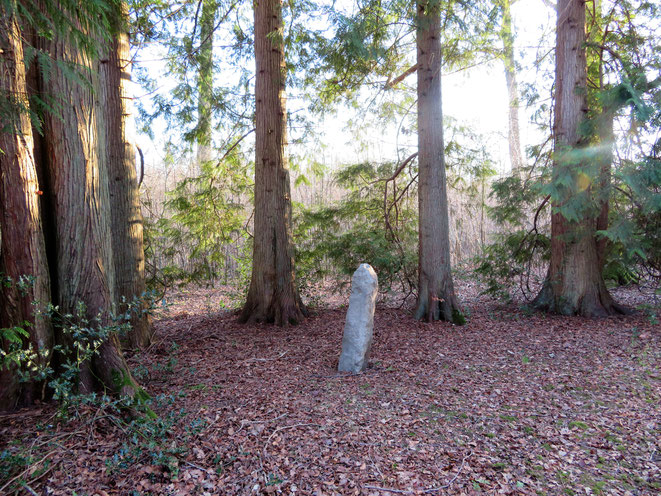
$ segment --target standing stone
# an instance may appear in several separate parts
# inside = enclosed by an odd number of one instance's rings
[[[358,373],[366,368],[373,335],[373,322],[378,286],[377,274],[369,264],[361,264],[352,276],[351,292],[344,331],[342,346],[342,351],[339,361],[338,370],[347,372]]]

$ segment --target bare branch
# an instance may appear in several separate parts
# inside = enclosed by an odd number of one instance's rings
[[[144,177],[144,167],[145,163],[144,159],[144,155],[140,147],[136,145],[136,147],[140,156],[140,177],[138,183],[138,189],[139,189],[143,181]]]
[[[543,3],[548,7],[554,10],[555,11],[557,11],[557,3],[555,3],[549,0],[542,0]]]
[[[404,72],[392,80],[389,79],[384,86],[384,91],[392,88],[401,82],[405,79],[412,74],[417,71],[418,65],[416,64],[409,68]]]

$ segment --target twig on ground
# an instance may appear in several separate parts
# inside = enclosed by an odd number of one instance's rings
[[[214,474],[214,472],[201,466],[191,462],[187,461],[185,461],[184,464],[203,471],[209,474]]]
[[[241,421],[241,425],[238,431],[236,431],[235,435],[239,433],[246,425],[251,424],[266,423],[275,421],[288,415],[286,414],[288,413],[284,413],[272,419],[260,420],[252,420],[254,421],[243,420]]]
[[[366,485],[362,486],[367,489],[371,489],[381,491],[394,493],[403,494],[414,494],[414,492],[413,491],[405,490],[401,490],[390,488],[381,487],[377,486]]]
[[[23,483],[22,485],[23,489],[24,489],[34,496],[38,496],[38,492],[37,494],[27,483]]]
[[[380,470],[376,462],[372,456],[371,451],[371,445],[368,449],[368,453],[370,460],[372,463],[372,464],[378,473],[380,477],[381,480],[385,480],[383,474]]]
[[[254,361],[257,362],[263,362],[274,361],[279,359],[285,356],[288,352],[289,351],[283,351],[279,356],[272,358],[253,358],[247,359],[242,361],[241,364]]]
[[[17,475],[11,479],[0,488],[0,494],[2,494],[4,489],[8,487],[17,480],[24,476],[24,475],[32,470],[37,466],[43,462],[58,450],[53,450],[48,453],[45,456],[35,463],[31,465]]]
[[[461,473],[465,464],[466,460],[472,455],[472,450],[463,458],[459,469],[452,479],[445,485],[427,489],[421,491],[423,494],[427,494],[449,488],[456,480]],[[404,490],[375,486],[367,485],[362,486],[367,489],[371,489],[386,492],[401,494],[413,494],[420,493],[420,491]]]
[[[460,467],[457,472],[451,480],[446,484],[442,486],[437,487],[424,490],[423,493],[430,493],[449,488],[455,481],[461,473],[465,464],[466,460],[472,455],[472,451],[463,457]]]
[[[50,473],[55,466],[59,465],[59,463],[55,463],[57,464],[53,464],[46,470],[41,474],[27,482],[31,483],[29,484],[32,484],[38,481],[43,478],[46,474]]]
[[[136,354],[136,356],[143,355],[147,355],[151,350],[155,348],[163,342],[167,338],[169,338],[172,333],[168,333],[168,334],[163,335],[163,337],[159,340],[152,343],[146,348],[143,350],[139,350]],[[190,324],[187,330],[183,335],[188,335],[190,332],[194,324]]]
[[[280,427],[274,430],[271,434],[267,439],[264,449],[266,449],[266,447],[275,434],[282,431],[293,428],[300,427],[314,426],[321,427],[319,424],[313,423],[298,423],[300,424],[296,424]]]

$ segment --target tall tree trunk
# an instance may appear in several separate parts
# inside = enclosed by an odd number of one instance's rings
[[[255,87],[256,113],[255,203],[252,277],[246,303],[240,315],[240,322],[255,321],[273,322],[279,325],[296,324],[302,320],[307,312],[300,298],[295,282],[292,230],[292,216],[289,173],[286,152],[285,66],[281,0],[254,0],[256,80]]]
[[[597,216],[586,207],[581,221],[569,221],[559,210],[574,194],[594,194],[573,152],[587,141],[580,134],[579,125],[585,118],[587,110],[586,84],[587,70],[585,47],[585,3],[581,0],[559,0],[557,9],[556,78],[554,117],[554,133],[555,151],[553,167],[554,180],[561,176],[571,175],[574,184],[566,198],[553,198],[550,266],[546,281],[533,303],[536,308],[566,315],[603,316],[623,311],[623,308],[614,303],[603,281],[595,234]]]
[[[454,291],[451,269],[449,234],[449,222],[444,155],[442,106],[441,101],[441,53],[440,30],[440,3],[432,0],[417,0],[417,86],[419,187],[419,272],[418,301],[415,318],[430,321],[440,319],[462,324],[464,319]]]
[[[604,101],[604,96],[607,84],[604,79],[604,48],[592,50],[586,54],[588,73],[590,79],[599,81],[599,87],[593,104],[596,123],[596,137],[598,149],[599,175],[597,199],[600,207],[596,222],[596,231],[602,231],[608,229],[609,223],[609,206],[611,183],[611,171],[613,160],[613,149],[615,140],[614,131],[614,121],[617,108],[614,102]],[[604,25],[602,10],[602,0],[595,0],[590,19],[587,22],[593,27],[587,35],[590,42],[600,47],[606,44],[605,38],[608,27]],[[597,239],[597,250],[599,262],[599,266],[602,271],[605,263],[609,243],[607,238],[603,236]]]
[[[143,240],[143,223],[135,165],[135,150],[127,138],[127,122],[131,115],[131,97],[128,90],[128,83],[131,77],[131,66],[126,22],[128,15],[126,4],[121,2],[113,16],[114,24],[114,36],[109,46],[106,61],[100,65],[100,77],[99,98],[105,121],[106,162],[108,167],[113,267],[115,282],[115,306],[117,314],[127,311],[127,304],[142,298],[146,290],[145,277],[145,264]],[[144,348],[150,344],[152,335],[151,323],[147,313],[133,313],[130,323],[131,327],[126,338],[128,346],[132,348]],[[144,309],[141,301],[132,312],[139,312]]]
[[[598,203],[600,206],[599,214],[596,220],[596,231],[606,231],[609,226],[609,205],[611,182],[611,169],[613,160],[614,132],[614,113],[612,109],[602,108],[601,114],[598,118],[598,128],[599,150],[598,159],[600,164],[598,192]],[[603,270],[606,259],[609,243],[607,238],[603,236],[598,238],[597,243],[597,251],[600,270]]]
[[[200,20],[200,45],[197,57],[198,65],[198,102],[197,161],[200,166],[211,159],[212,127],[213,76],[213,39],[215,23],[215,16],[217,8],[216,0],[202,0],[202,10]]]
[[[98,89],[99,63],[56,36],[53,40],[43,40],[44,49],[60,62],[77,64],[89,84],[80,84],[67,77],[59,67],[54,67],[49,80],[43,85],[59,103],[59,116],[48,113],[45,117],[44,128],[46,147],[46,165],[49,181],[52,206],[56,220],[55,240],[57,257],[57,298],[62,312],[75,314],[78,305],[82,303],[86,308],[85,316],[91,323],[100,314],[100,325],[108,324],[114,295],[113,259],[111,241],[111,222],[105,142],[105,130],[93,89]],[[121,352],[117,335],[113,333],[99,348],[89,367],[81,370],[80,391],[87,392],[101,386],[125,395],[134,396],[137,388]]]
[[[21,30],[16,19],[11,11],[2,11],[0,15],[0,102],[6,111],[0,130],[0,277],[10,277],[13,284],[0,286],[0,327],[20,326],[29,332],[29,341],[34,351],[46,350],[49,354],[53,343],[52,327],[46,317],[35,314],[35,305],[43,306],[50,302],[50,283],[39,206],[40,189],[36,169],[32,131],[28,111],[28,101]],[[35,384],[19,384],[14,370],[0,370],[0,409],[13,407],[20,403],[30,403],[36,393]],[[32,282],[19,289],[18,284],[23,276],[30,277]],[[40,360],[47,360],[47,355]]]
[[[502,0],[503,18],[500,33],[500,37],[503,44],[503,55],[502,60],[504,65],[508,96],[508,134],[509,150],[512,172],[518,175],[523,164],[520,140],[519,109],[519,100],[515,58],[514,53],[514,39],[511,10],[511,0]]]

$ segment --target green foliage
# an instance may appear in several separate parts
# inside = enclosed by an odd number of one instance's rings
[[[203,163],[199,175],[179,181],[173,190],[168,192],[162,213],[156,213],[149,202],[146,206],[149,213],[145,220],[145,249],[147,261],[149,287],[162,290],[177,284],[214,282],[219,279],[226,283],[238,278],[242,280],[246,277],[245,268],[252,247],[247,229],[248,222],[247,205],[250,201],[251,171],[240,159],[240,155],[232,154],[222,160]]]
[[[605,268],[610,273],[615,272],[613,279],[621,283],[644,280],[654,280],[661,283],[661,160],[653,156],[649,156],[636,163],[628,162],[616,171],[614,178],[618,193],[614,196],[611,226],[598,234],[607,238],[610,245],[609,255],[610,259]]]
[[[43,458],[43,453],[62,446],[62,440],[70,436],[65,429],[61,429],[61,422],[73,422],[92,433],[97,427],[97,419],[102,419],[118,430],[124,440],[106,460],[105,465],[107,475],[132,470],[137,463],[145,463],[164,468],[169,477],[176,478],[181,464],[206,425],[203,419],[191,419],[183,435],[174,435],[174,427],[181,424],[189,414],[181,408],[174,408],[178,398],[177,394],[159,396],[148,400],[146,407],[165,412],[160,415],[131,415],[127,413],[135,408],[134,404],[122,399],[101,395],[78,395],[73,398],[65,415],[55,419],[53,423],[39,428],[39,443],[25,439],[16,439],[0,453],[0,485],[9,493],[20,490],[25,484],[37,479],[50,468],[51,461]]]
[[[334,174],[334,184],[344,192],[343,198],[336,202],[308,207],[295,205],[295,233],[297,276],[304,290],[324,279],[331,279],[342,284],[347,282],[360,263],[366,262],[373,266],[379,277],[381,291],[402,290],[407,294],[414,294],[417,286],[418,255],[417,164],[414,154],[407,159],[400,164],[389,162],[377,164],[367,162],[347,165]],[[445,123],[447,127],[445,153],[448,187],[473,200],[478,207],[482,207],[481,187],[486,179],[494,173],[492,162],[479,135],[448,118]]]
[[[393,194],[392,184],[390,190],[391,194],[403,195],[396,205],[384,200],[384,189],[387,184],[386,179],[394,173],[396,166],[392,163],[377,164],[361,163],[347,166],[336,174],[336,184],[347,191],[346,196],[337,203],[307,208],[296,204],[295,227],[296,260],[299,280],[304,285],[311,285],[328,276],[345,282],[363,261],[371,264],[379,276],[379,284],[382,291],[387,291],[397,284],[408,290],[412,289],[417,267],[417,216],[414,178],[409,171],[397,179],[399,185]]]
[[[543,262],[548,259],[548,203],[553,204],[553,212],[560,214],[571,224],[597,218],[604,201],[609,203],[609,227],[596,232],[597,239],[607,239],[603,276],[615,284],[661,282],[661,163],[658,156],[661,146],[657,133],[661,118],[661,78],[648,79],[661,65],[658,40],[653,36],[654,30],[643,20],[654,18],[659,9],[646,2],[627,2],[617,2],[606,12],[590,11],[589,16],[597,14],[598,18],[589,20],[590,31],[587,46],[589,81],[587,91],[589,110],[580,128],[581,142],[576,148],[556,149],[552,157],[541,147],[532,150],[536,165],[527,173],[525,181],[511,177],[495,183],[491,192],[498,205],[490,212],[504,231],[478,260],[478,274],[485,280],[489,294],[509,294],[516,282],[525,296],[531,296],[530,275],[542,275]],[[536,208],[543,203],[544,211]],[[551,158],[555,164],[549,168]]]
[[[24,321],[10,327],[0,328],[0,371],[6,370],[16,374],[20,382],[42,382],[52,371],[48,365],[51,355],[51,350],[41,348],[35,349],[30,339],[30,329],[32,322]],[[17,291],[20,297],[26,297],[28,290],[34,283],[34,276],[21,276],[15,281],[0,273],[0,282],[3,291]],[[35,309],[35,318],[40,319],[45,318],[39,310],[39,302],[31,303]]]
[[[176,477],[179,472],[180,457],[182,460],[190,448],[188,444],[199,422],[195,421],[191,423],[193,428],[188,430],[188,435],[175,438],[172,434],[174,426],[180,424],[187,414],[183,409],[172,410],[165,414],[154,418],[136,417],[126,420],[121,411],[114,402],[107,402],[101,404],[105,413],[115,425],[127,433],[126,440],[114,454],[106,460],[106,473],[111,474],[130,470],[134,465],[149,460],[150,464],[161,466],[167,470],[171,477]],[[177,401],[175,396],[162,395],[149,402],[151,406],[159,410],[168,405],[172,405]]]
[[[162,91],[162,83],[153,75],[153,60],[149,65],[136,64],[134,71],[135,80],[142,86],[149,97],[137,102],[141,131],[153,137],[151,125],[156,119],[164,119],[178,148],[191,150],[195,144],[214,145],[213,139],[207,135],[212,128],[233,139],[252,127],[253,100],[250,89],[252,74],[249,56],[252,52],[251,26],[252,18],[250,3],[224,0],[207,0],[177,4],[160,0],[153,2],[133,0],[131,11],[132,24],[137,27],[138,35],[132,42],[140,49],[143,43],[158,43],[163,57],[162,69],[175,84]],[[226,70],[222,85],[217,84],[217,72]],[[211,26],[211,33],[206,32]]]
[[[35,349],[30,339],[29,322],[25,322],[21,325],[0,329],[0,369],[10,370],[16,374],[21,383],[40,383],[47,387],[53,398],[60,402],[61,410],[66,412],[72,403],[77,401],[81,370],[89,366],[103,344],[114,334],[123,335],[130,330],[130,322],[134,314],[152,311],[154,304],[154,294],[146,293],[139,298],[135,298],[133,302],[128,302],[126,311],[120,315],[98,315],[93,319],[87,318],[85,307],[81,302],[73,313],[61,313],[58,307],[48,303],[43,308],[41,303],[34,302],[35,318],[48,320],[57,328],[60,336],[59,343],[51,349]],[[128,401],[142,406],[146,399],[143,391],[137,390],[134,398]],[[32,283],[30,278],[22,277],[15,283],[19,290],[26,284]],[[7,287],[15,284],[8,278],[3,278],[3,285]],[[57,367],[52,366],[57,361]]]
[[[23,33],[20,33],[24,52],[23,61],[11,61],[16,64],[24,64],[27,70],[35,63],[46,85],[55,69],[59,71],[68,79],[76,84],[90,86],[89,69],[72,60],[54,59],[52,54],[40,48],[34,37],[27,34],[33,29],[37,39],[52,40],[56,39],[65,41],[71,48],[71,53],[81,53],[93,59],[97,57],[101,47],[111,36],[109,17],[114,0],[96,0],[81,2],[74,0],[46,0],[39,2],[28,0],[0,0],[0,9],[7,18],[13,15]],[[0,132],[19,132],[19,118],[26,113],[37,131],[41,133],[43,113],[48,112],[58,116],[59,96],[37,95],[17,95],[0,91],[0,113],[3,117]]]
[[[477,265],[475,272],[485,284],[485,293],[507,300],[511,299],[511,286],[518,281],[518,287],[527,298],[532,297],[536,286],[530,284],[540,281],[535,279],[536,272],[532,269],[549,259],[550,239],[547,234],[520,230],[506,233],[498,235],[495,241],[485,247],[483,253],[477,257]]]

